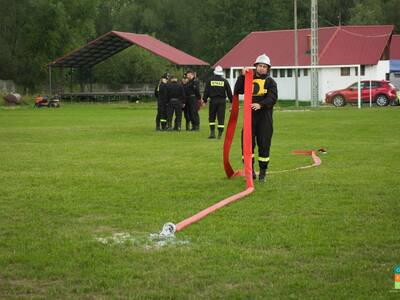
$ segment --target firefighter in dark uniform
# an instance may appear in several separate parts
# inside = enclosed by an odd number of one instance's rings
[[[200,127],[200,120],[198,111],[199,107],[199,102],[201,98],[199,87],[199,83],[197,79],[196,80],[195,75],[193,71],[190,70],[186,72],[186,76],[188,80],[188,81],[185,87],[186,95],[186,101],[187,99],[186,105],[188,105],[188,107],[191,123],[192,121],[192,131],[198,131]]]
[[[187,103],[187,98],[186,96],[183,105],[183,115],[185,119],[185,125],[186,131],[189,131],[190,129],[191,120],[190,118],[190,114]],[[185,73],[183,78],[182,78],[181,82],[183,86],[185,91],[185,95],[187,95],[188,91],[187,90],[187,84],[188,80],[186,77],[186,73]]]
[[[216,122],[215,124],[216,116],[218,119],[218,139],[221,139],[224,129],[224,124],[226,104],[226,99],[227,97],[232,104],[232,91],[230,86],[227,80],[222,77],[224,73],[221,66],[217,66],[214,71],[213,77],[206,82],[203,98],[203,100],[206,104],[209,97],[210,98],[209,113],[210,139],[215,139],[215,130]]]
[[[183,102],[185,98],[185,94],[183,86],[179,83],[177,78],[171,75],[170,82],[167,86],[167,91],[168,113],[168,117],[167,121],[169,130],[172,130],[172,119],[175,112],[175,120],[173,130],[180,131],[181,129],[182,112]]]
[[[267,55],[263,54],[258,56],[254,64],[256,68],[253,79],[252,113],[252,135],[253,139],[252,143],[253,149],[253,155],[256,142],[258,146],[258,159],[260,171],[259,174],[259,182],[265,182],[266,173],[270,158],[270,149],[273,132],[273,107],[276,103],[278,95],[276,82],[268,75],[271,67],[270,59]],[[244,75],[247,69],[244,69],[238,78],[234,90],[235,94],[244,94]],[[255,180],[256,176],[253,164],[253,177]]]
[[[169,77],[169,73],[165,73],[161,78],[158,85],[156,86],[155,91],[155,96],[157,99],[157,106],[156,125],[156,129],[157,131],[161,130],[165,130],[167,125],[167,85]]]

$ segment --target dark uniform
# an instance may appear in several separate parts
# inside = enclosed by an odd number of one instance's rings
[[[162,80],[160,80],[159,84],[156,86],[155,91],[155,96],[157,99],[157,106],[156,125],[156,130],[165,130],[167,125],[167,84],[162,82]]]
[[[185,126],[187,131],[190,130],[191,119],[190,118],[190,113],[187,98],[186,96],[183,102],[184,105],[183,110],[183,115],[185,119]],[[184,88],[185,94],[186,95],[188,94],[187,84],[187,80],[182,80],[182,84]]]
[[[185,98],[185,94],[184,89],[182,85],[178,83],[176,79],[174,81],[173,78],[169,84],[168,84],[167,88],[168,110],[168,116],[167,120],[169,129],[172,129],[172,122],[174,111],[175,113],[175,120],[173,129],[179,131],[181,130],[182,110],[182,105]]]
[[[187,84],[185,85],[186,99],[186,104],[188,108],[190,119],[192,123],[192,130],[194,131],[198,131],[200,126],[200,120],[198,110],[198,102],[201,97],[199,87],[199,83],[194,77],[192,80],[188,80]]]
[[[226,102],[227,97],[232,104],[232,93],[231,88],[228,81],[219,75],[214,75],[211,79],[207,81],[204,92],[203,99],[206,103],[209,97],[210,98],[209,113],[209,118],[210,134],[209,138],[215,138],[215,124],[216,116],[218,119],[218,138],[221,138],[222,134],[224,130],[224,125]]]
[[[259,76],[255,72],[253,79],[253,93],[252,102],[261,104],[261,109],[252,111],[252,138],[253,156],[256,142],[258,146],[258,158],[260,170],[264,172],[268,168],[270,152],[271,141],[273,133],[273,107],[276,103],[278,95],[277,94],[277,86],[275,81],[267,75]],[[244,94],[244,76],[240,75],[237,80],[234,90],[235,94]]]

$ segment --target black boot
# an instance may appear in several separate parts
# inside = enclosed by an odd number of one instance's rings
[[[222,139],[221,138],[223,134],[223,129],[222,128],[218,128],[218,139]]]
[[[207,138],[211,139],[215,139],[215,127],[212,125],[210,125],[210,136]]]
[[[266,169],[264,169],[260,168],[259,178],[259,182],[263,182],[262,183],[266,181]]]

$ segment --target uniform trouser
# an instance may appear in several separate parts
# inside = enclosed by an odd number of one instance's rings
[[[181,128],[182,112],[182,101],[178,99],[171,99],[169,103],[168,104],[168,125],[171,129],[172,125],[172,121],[174,113],[175,111],[175,116],[174,129],[179,129]]]
[[[191,122],[189,109],[187,103],[186,103],[185,107],[183,109],[183,114],[185,119],[186,125],[187,126],[189,126],[190,122]]]
[[[219,130],[219,131],[223,131],[224,127],[225,112],[226,106],[226,99],[222,98],[212,98],[210,102],[209,109],[209,124],[212,131],[215,127],[216,123],[215,124],[216,116],[218,120],[218,124],[217,126]]]
[[[260,169],[266,169],[268,168],[270,152],[271,141],[273,133],[273,128],[272,111],[261,110],[257,111],[253,111],[252,116],[252,142],[253,164],[254,162],[254,151],[256,144],[258,147],[258,160]],[[242,156],[243,154],[243,129],[242,131]]]
[[[200,121],[198,111],[198,102],[195,96],[190,96],[187,98],[187,102],[189,113],[190,119],[192,123],[193,128],[199,128],[200,124]]]
[[[157,105],[157,109],[156,124],[156,128],[160,128],[160,124],[161,126],[161,128],[165,129],[167,122],[167,106],[165,102],[160,100],[158,100]]]

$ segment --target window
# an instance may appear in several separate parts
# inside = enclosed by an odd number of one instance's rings
[[[360,70],[361,76],[365,76],[365,65],[361,65],[360,68]],[[358,67],[355,67],[355,76],[358,76]]]
[[[300,69],[297,69],[297,76],[300,77],[301,76],[301,72]]]
[[[385,76],[385,80],[388,81],[390,80],[390,73],[386,73]]]
[[[361,83],[361,88],[364,89],[369,89],[370,87],[370,81],[364,81],[362,82]]]
[[[378,81],[372,81],[371,84],[372,88],[377,88],[382,86],[382,83]]]
[[[308,69],[303,69],[303,72],[304,76],[308,76]]]
[[[292,77],[293,75],[293,70],[291,69],[287,69],[287,77]]]
[[[285,69],[281,69],[279,70],[280,76],[281,77],[285,77]]]
[[[272,69],[272,77],[276,78],[277,76],[278,78],[278,70],[276,69]]]
[[[349,89],[358,89],[358,83],[354,83],[347,88]]]
[[[230,70],[229,69],[225,69],[225,78],[229,79],[230,77]]]
[[[350,68],[348,67],[342,67],[341,70],[341,76],[350,76]]]

